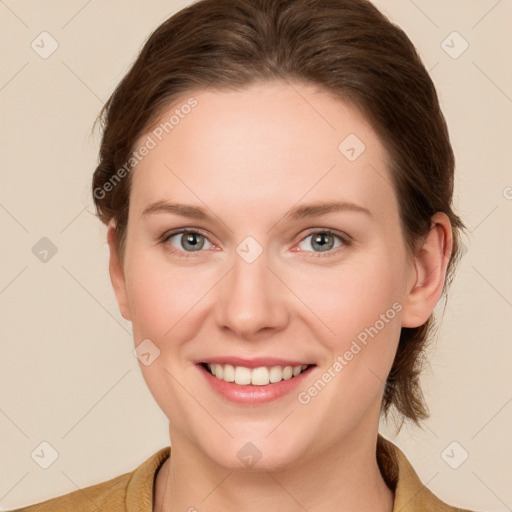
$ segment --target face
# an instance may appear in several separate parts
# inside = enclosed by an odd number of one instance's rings
[[[308,84],[263,83],[235,92],[207,90],[192,92],[162,114],[163,123],[178,109],[182,113],[167,134],[153,130],[140,137],[138,145],[152,146],[134,170],[122,274],[114,270],[114,285],[123,316],[132,321],[135,344],[145,343],[140,367],[153,396],[169,419],[172,449],[186,449],[227,468],[249,467],[248,461],[259,459],[257,468],[273,469],[289,467],[301,460],[328,452],[342,439],[377,428],[384,385],[396,351],[401,328],[409,312],[409,295],[418,274],[407,248],[400,228],[398,202],[391,184],[386,149],[357,110]],[[193,108],[181,108],[192,96],[197,103]]]

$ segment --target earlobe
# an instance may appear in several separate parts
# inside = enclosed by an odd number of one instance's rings
[[[111,220],[108,225],[107,239],[108,241],[110,257],[109,260],[109,270],[111,281],[121,314],[126,320],[131,320],[129,309],[125,278],[123,266],[116,249],[116,241],[117,233],[115,221]]]
[[[417,249],[414,256],[414,262],[416,273],[416,278],[410,289],[404,305],[402,317],[402,327],[408,327],[412,328],[422,326],[428,319],[442,294],[448,264],[452,250],[452,232],[450,220],[446,214],[439,212],[432,217],[432,227],[422,244]]]

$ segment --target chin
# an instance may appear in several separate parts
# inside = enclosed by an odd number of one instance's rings
[[[224,439],[217,441],[207,436],[202,439],[209,439],[208,444],[200,443],[203,452],[216,464],[228,470],[247,472],[276,471],[284,470],[295,466],[301,457],[302,451],[297,450],[297,446],[304,446],[305,442],[296,439],[292,436],[287,435],[286,443],[283,443],[283,436],[275,436],[275,439],[266,438],[273,427],[265,430],[263,434],[254,435],[248,434],[236,436],[228,440]]]

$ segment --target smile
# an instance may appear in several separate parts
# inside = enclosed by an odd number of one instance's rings
[[[305,386],[305,379],[310,380],[310,374],[316,371],[316,364],[310,364],[303,361],[263,357],[252,359],[246,359],[235,357],[217,356],[206,360],[196,362],[196,367],[211,390],[217,395],[230,402],[252,406],[266,404],[287,396],[292,400],[297,387]]]
[[[278,365],[269,367],[263,366],[252,368],[241,366],[234,366],[230,364],[207,363],[203,363],[210,373],[218,379],[230,383],[234,383],[240,385],[264,386],[293,378],[298,376],[309,367],[307,364],[292,366],[280,366]]]

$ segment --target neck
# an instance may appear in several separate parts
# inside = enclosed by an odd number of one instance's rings
[[[361,434],[360,430],[340,441],[337,445],[288,469],[279,471],[240,471],[227,469],[217,465],[208,458],[197,452],[187,439],[173,432],[172,454],[158,474],[154,512],[199,512],[206,510],[213,512],[229,512],[241,510],[252,512],[264,510],[268,512],[300,512],[304,510],[315,512],[330,510],[345,512],[356,510],[378,512],[393,512],[394,494],[387,486],[380,472],[376,458],[376,431]]]

